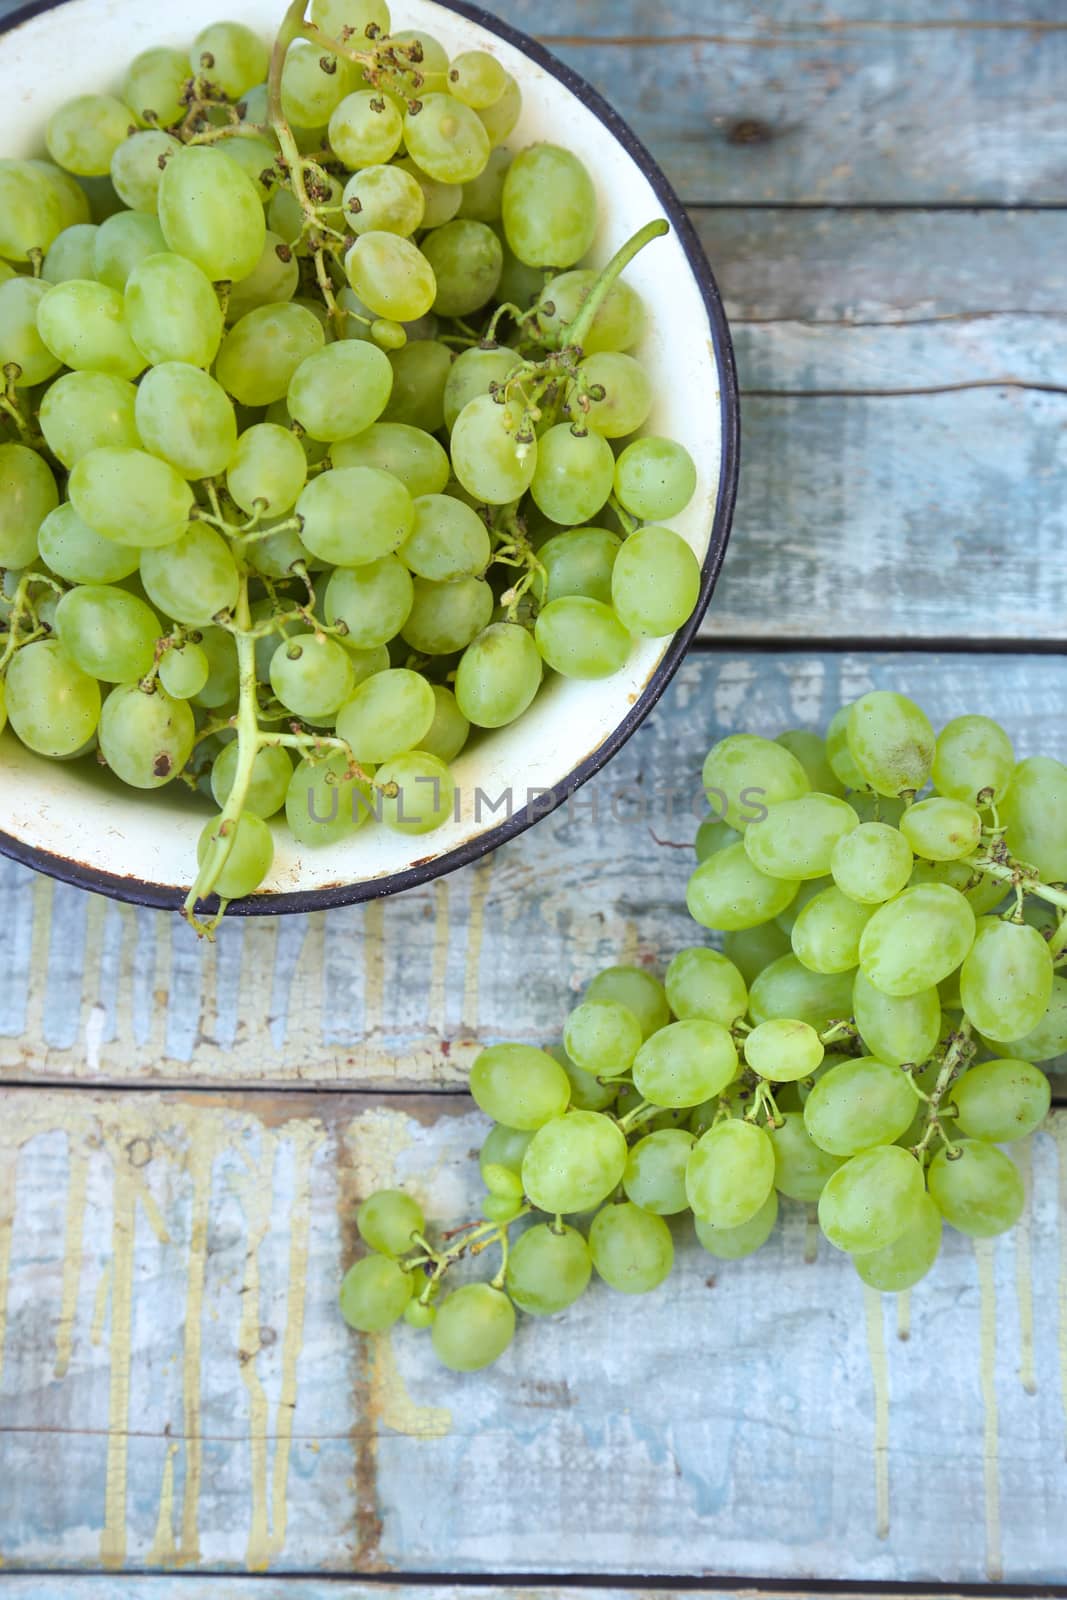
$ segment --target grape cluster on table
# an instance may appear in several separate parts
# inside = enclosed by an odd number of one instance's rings
[[[274,846],[268,819],[282,812],[299,845],[335,845],[372,818],[405,833],[431,832],[456,814],[452,763],[472,732],[506,726],[526,712],[549,674],[596,680],[623,668],[637,639],[667,637],[691,616],[700,592],[700,565],[684,538],[664,526],[694,495],[696,467],[680,443],[638,435],[654,404],[649,374],[630,353],[646,330],[645,308],[620,272],[667,224],[651,222],[599,274],[584,265],[599,226],[595,185],[579,156],[551,143],[508,149],[523,103],[517,82],[488,50],[449,55],[430,34],[391,31],[385,0],[315,0],[289,7],[273,51],[245,25],[223,21],[200,32],[189,51],[152,48],[132,61],[119,94],[82,94],[52,114],[45,160],[0,160],[0,717],[32,751],[60,761],[87,754],[137,790],[182,781],[215,799],[186,913],[215,891],[223,902],[252,893],[271,870]]]
[[[1017,1223],[1026,1199],[1018,1168],[1002,1148],[1040,1127],[1051,1105],[1046,1064],[1067,1050],[1067,767],[1049,757],[1016,758],[1007,732],[983,715],[958,716],[937,735],[920,707],[898,693],[875,690],[837,712],[825,736],[794,730],[776,740],[736,733],[714,745],[702,768],[712,812],[701,826],[686,900],[693,919],[722,940],[678,951],[661,981],[644,967],[613,967],[596,976],[568,1018],[560,1047],[494,1043],[475,1060],[470,1090],[495,1124],[480,1150],[486,1193],[482,1219],[433,1243],[415,1197],[388,1189],[367,1199],[357,1221],[370,1253],[350,1267],[341,1289],[341,1312],[353,1328],[381,1332],[400,1319],[431,1331],[436,1356],[449,1368],[474,1371],[499,1358],[514,1336],[515,1308],[538,1317],[566,1310],[597,1275],[626,1294],[652,1291],[670,1274],[680,1219],[690,1213],[700,1245],[729,1261],[757,1251],[774,1229],[781,1198],[815,1207],[822,1230],[872,1289],[903,1292],[931,1271],[946,1224],[971,1238],[993,1237]],[[494,1249],[495,1278],[448,1289],[447,1274],[459,1260]]]

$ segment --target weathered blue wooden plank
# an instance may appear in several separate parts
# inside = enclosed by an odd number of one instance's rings
[[[904,16],[873,17],[858,1],[844,17],[797,2],[760,15],[739,4],[671,6],[650,17],[648,7],[618,7],[610,0],[563,11],[524,0],[500,0],[499,13],[532,28],[612,101],[654,151],[687,203],[1061,204],[1067,141],[1060,110],[1067,73],[1067,35],[1060,10],[1051,4],[1046,19],[1018,14],[929,19],[906,7]]]
[[[274,1580],[214,1576],[210,1578],[158,1574],[139,1577],[65,1575],[0,1578],[0,1586],[11,1600],[114,1600],[584,1600],[590,1591],[585,1587],[509,1584],[506,1588],[490,1584],[441,1583],[412,1585],[291,1577]],[[759,1600],[764,1591],[747,1587],[743,1592],[687,1586],[683,1589],[605,1587],[598,1584],[595,1590],[598,1600],[681,1600],[681,1596],[715,1596],[717,1600]],[[924,1595],[912,1589],[913,1600],[957,1600],[948,1590],[940,1589]],[[774,1589],[775,1600],[809,1600],[809,1591]],[[836,1590],[843,1600],[851,1600],[847,1591]]]
[[[976,317],[1010,312],[1061,317],[1067,304],[1067,211],[966,210],[898,210],[876,211],[738,206],[694,209],[692,215],[713,266],[732,321],[811,321],[836,325]],[[1057,321],[1046,323],[1048,345],[1060,346]]]
[[[9,1079],[285,1084],[441,1087],[462,1083],[477,1040],[510,1035],[541,1040],[557,1033],[570,993],[613,958],[663,960],[694,937],[683,899],[691,857],[656,840],[688,844],[695,833],[702,756],[717,736],[742,729],[772,735],[791,725],[825,726],[836,706],[874,686],[895,686],[923,702],[938,725],[965,710],[983,710],[1009,727],[1021,753],[1066,754],[1062,663],[1057,657],[903,654],[814,656],[784,652],[745,657],[704,652],[691,656],[658,708],[619,757],[566,807],[471,871],[386,902],[307,918],[224,922],[217,946],[197,945],[180,919],[119,906],[54,885],[6,862],[0,870],[0,1074]],[[768,627],[793,603],[777,591],[774,564],[768,575]],[[843,626],[851,626],[850,597],[841,595]]]
[[[486,1124],[464,1099],[378,1103],[356,1096],[129,1095],[36,1089],[4,1092],[0,1109],[1,1201],[0,1553],[7,1573],[20,1568],[435,1572],[743,1573],[758,1578],[900,1580],[1057,1582],[1064,1571],[1064,1287],[1067,1112],[1032,1142],[1032,1211],[1017,1233],[983,1247],[950,1235],[934,1274],[911,1295],[909,1343],[896,1339],[897,1309],[864,1291],[845,1260],[823,1243],[810,1265],[804,1209],[790,1207],[768,1248],[736,1267],[710,1261],[681,1228],[671,1289],[623,1302],[600,1284],[564,1317],[524,1325],[500,1364],[481,1376],[451,1377],[436,1366],[425,1338],[404,1327],[388,1341],[364,1341],[343,1328],[333,1302],[358,1197],[384,1182],[410,1183],[442,1226],[474,1214],[474,1148]]]

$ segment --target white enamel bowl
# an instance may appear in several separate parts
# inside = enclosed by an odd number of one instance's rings
[[[680,204],[647,152],[593,90],[531,40],[475,8],[415,0],[396,0],[393,26],[429,30],[453,53],[474,47],[491,50],[522,85],[525,109],[510,148],[547,138],[579,152],[597,183],[601,222],[593,256],[600,264],[639,227],[657,215],[669,218],[672,234],[650,245],[627,272],[650,310],[650,328],[640,355],[652,374],[657,401],[648,429],[683,441],[699,467],[698,490],[688,510],[673,522],[704,562],[699,611],[674,639],[641,643],[623,673],[598,683],[551,680],[519,723],[476,740],[453,765],[461,797],[460,817],[432,835],[412,839],[369,824],[340,849],[304,850],[278,824],[274,868],[261,893],[233,909],[250,914],[313,909],[391,894],[469,863],[544,815],[549,802],[527,803],[530,793],[563,799],[607,762],[648,713],[675,671],[711,595],[728,539],[738,465],[738,401],[728,329],[715,282]],[[0,739],[0,851],[64,880],[137,903],[174,908],[184,898],[207,810],[176,786],[146,795],[125,789],[87,761],[64,766],[34,757],[7,732]],[[0,154],[39,155],[45,121],[55,107],[77,93],[117,88],[129,59],[154,43],[187,47],[198,30],[220,16],[243,20],[268,36],[279,20],[284,0],[187,0],[174,8],[130,0],[30,0],[0,23]]]

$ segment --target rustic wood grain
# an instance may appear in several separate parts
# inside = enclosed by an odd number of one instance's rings
[[[1067,28],[1054,0],[1040,6],[956,8],[956,15],[923,16],[918,5],[878,12],[858,0],[847,8],[809,6],[802,0],[755,10],[735,0],[694,1],[666,8],[590,2],[549,16],[535,0],[501,0],[498,14],[540,34],[551,48],[606,95],[653,151],[687,204],[1061,204],[1067,160],[1067,134],[1061,112],[1067,69]]]
[[[0,1098],[0,1143],[12,1193],[0,1210],[10,1269],[4,1274],[0,1446],[4,1570],[233,1569],[307,1572],[693,1574],[917,1581],[936,1570],[957,1581],[1058,1582],[1064,1569],[1064,1297],[1066,1112],[1032,1142],[1029,1219],[1011,1236],[979,1248],[952,1234],[933,1275],[910,1296],[910,1341],[897,1340],[897,1308],[864,1291],[845,1260],[822,1242],[812,1266],[804,1209],[790,1207],[769,1246],[745,1264],[713,1263],[681,1230],[671,1289],[625,1302],[598,1285],[566,1316],[524,1326],[498,1366],[472,1379],[442,1373],[425,1338],[404,1327],[389,1340],[363,1340],[345,1329],[334,1306],[338,1278],[353,1249],[352,1209],[371,1186],[410,1183],[442,1226],[476,1215],[474,1150],[486,1125],[465,1098],[382,1103],[354,1095],[120,1094],[91,1091],[6,1090]]]
[[[589,1586],[508,1583],[506,1587],[490,1583],[390,1584],[288,1576],[278,1580],[212,1576],[208,1578],[156,1574],[137,1577],[65,1574],[59,1576],[13,1576],[0,1581],[11,1600],[118,1600],[473,1600],[582,1600],[590,1594]],[[655,1588],[597,1584],[593,1591],[599,1600],[682,1600],[682,1596],[720,1600],[809,1600],[821,1591],[748,1588],[733,1590],[689,1584],[679,1590],[659,1583]],[[912,1600],[964,1600],[946,1588],[922,1592],[914,1589],[908,1591]],[[888,1595],[869,1590],[855,1592],[838,1589],[834,1593],[843,1600],[890,1600]]]
[[[5,862],[0,877],[0,1073],[5,1079],[121,1082],[442,1088],[463,1083],[478,1040],[507,1036],[543,1042],[556,1037],[574,993],[600,967],[618,958],[659,963],[702,936],[684,910],[684,888],[692,857],[669,844],[691,842],[702,805],[698,774],[706,748],[725,732],[747,730],[772,735],[790,726],[825,726],[837,705],[873,686],[894,686],[923,702],[938,725],[964,710],[981,710],[1005,722],[1022,753],[1065,754],[1062,662],[1054,657],[913,654],[827,655],[701,653],[691,656],[658,708],[616,760],[563,809],[468,872],[381,903],[302,918],[226,921],[216,946],[197,944],[179,918],[108,903]],[[843,597],[842,627],[853,620]],[[774,616],[791,605],[782,594]]]

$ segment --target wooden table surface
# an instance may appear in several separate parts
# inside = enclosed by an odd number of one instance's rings
[[[933,1276],[900,1302],[867,1292],[794,1207],[766,1251],[734,1266],[685,1249],[669,1290],[625,1305],[600,1285],[567,1317],[524,1329],[504,1360],[484,1377],[447,1376],[410,1329],[376,1344],[346,1332],[333,1303],[360,1195],[384,1181],[412,1181],[441,1219],[463,1216],[483,1123],[462,1090],[478,1039],[555,1037],[572,991],[610,958],[666,957],[693,936],[681,903],[688,858],[655,840],[690,840],[693,819],[669,814],[661,776],[692,785],[707,744],[725,731],[822,724],[840,700],[889,683],[922,700],[935,720],[978,709],[1005,720],[1023,751],[1064,754],[1067,469],[1067,14],[1060,0],[783,0],[761,7],[734,0],[499,0],[502,15],[538,34],[611,98],[650,145],[691,209],[728,303],[743,384],[744,481],[731,550],[700,644],[641,733],[573,805],[470,870],[387,903],[285,921],[226,924],[216,946],[197,946],[177,920],[108,903],[0,864],[0,1590],[17,1600],[321,1600],[418,1592],[433,1600],[499,1592],[571,1595],[567,1582],[595,1582],[613,1600],[676,1577],[731,1588],[1041,1586],[1067,1582],[1067,1108],[1021,1155],[1032,1204],[1015,1234],[977,1248],[954,1234]]]

